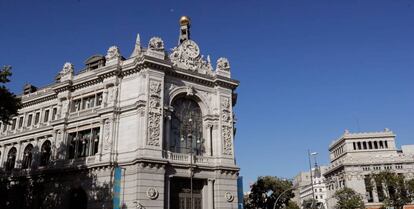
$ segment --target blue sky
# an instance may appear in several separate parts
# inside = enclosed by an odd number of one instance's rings
[[[238,120],[236,142],[237,162],[244,177],[246,186],[260,175],[272,175],[291,177],[301,170],[307,170],[307,148],[319,152],[318,161],[328,163],[328,145],[347,129],[354,131],[378,131],[388,127],[396,133],[398,145],[414,143],[414,76],[414,0],[359,0],[337,1],[328,0],[220,1],[93,1],[89,0],[53,1],[24,1],[0,0],[0,65],[11,64],[14,70],[12,81],[8,86],[17,93],[21,92],[24,83],[29,82],[37,86],[44,86],[50,83],[66,61],[74,62],[76,70],[82,69],[84,60],[96,53],[105,54],[109,46],[117,45],[126,57],[131,53],[137,32],[141,34],[142,42],[146,44],[152,36],[162,36],[167,48],[175,47],[178,37],[178,20],[181,15],[189,15],[192,20],[192,39],[198,43],[203,54],[210,54],[213,61],[222,56],[228,57],[231,63],[233,77],[241,81],[236,109]]]

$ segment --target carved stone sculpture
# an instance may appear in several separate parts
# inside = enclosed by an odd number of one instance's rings
[[[148,47],[148,49],[158,51],[163,51],[164,49],[164,44],[163,40],[159,37],[152,37],[149,42]]]
[[[106,57],[105,57],[107,61],[111,61],[117,59],[121,57],[120,51],[118,47],[116,46],[112,46],[108,49],[107,53]]]
[[[72,80],[73,79],[74,71],[74,67],[72,63],[68,62],[66,62],[63,67],[59,74],[60,78],[60,81]]]
[[[222,57],[217,60],[216,70],[226,71],[230,71],[230,66],[229,62],[227,58]]]
[[[183,43],[173,49],[172,52],[169,57],[173,64],[175,66],[180,68],[189,70],[203,74],[212,75],[212,67],[210,62],[208,61],[209,59],[205,60],[202,55],[201,57],[200,54],[200,50],[198,46],[194,41],[190,40],[185,40]]]
[[[104,143],[105,145],[104,144],[104,149],[107,150],[111,147],[112,142],[111,137],[111,126],[110,128],[111,123],[109,119],[107,119],[106,121],[105,119],[104,125],[103,132],[104,130],[103,137]]]

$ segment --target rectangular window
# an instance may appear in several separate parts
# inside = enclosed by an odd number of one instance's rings
[[[30,127],[32,123],[32,119],[33,115],[31,113],[29,116],[28,114],[27,126]]]
[[[69,141],[69,159],[84,157],[91,156],[95,155],[98,151],[99,145],[99,139],[100,129],[99,127],[97,128],[89,129],[77,132],[71,133],[70,132],[68,137]]]
[[[71,112],[75,112],[80,110],[81,106],[81,100],[79,99],[75,100],[72,102],[72,105]]]
[[[52,113],[52,120],[56,120],[57,110],[57,108],[53,108]]]
[[[22,128],[23,124],[23,117],[22,115],[19,119],[19,124],[18,128]]]
[[[16,118],[12,120],[12,128],[10,129],[14,130],[16,127],[16,125],[17,119]]]
[[[7,124],[3,124],[3,131],[4,133],[7,129]]]
[[[48,122],[49,118],[50,109],[49,111],[49,109],[45,111],[44,116],[44,122]]]
[[[33,124],[37,125],[39,123],[40,117],[40,112],[37,112],[35,115],[35,123]]]
[[[98,93],[96,99],[96,106],[100,106],[102,103],[103,98],[102,93]]]

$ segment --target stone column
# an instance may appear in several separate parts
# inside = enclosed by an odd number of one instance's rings
[[[21,151],[22,143],[20,140],[18,143],[16,155],[15,166],[13,167],[18,168],[22,167],[21,166],[21,159],[22,161],[21,155]]]
[[[171,121],[171,113],[169,112],[167,112],[165,129],[165,151],[169,151],[171,145],[170,144],[170,137]]]
[[[373,188],[372,192],[373,196],[373,201],[374,203],[378,203],[379,202],[379,198],[378,195],[376,182],[373,180],[372,182]]]
[[[214,190],[213,185],[215,180],[213,179],[208,179],[208,198],[207,196],[208,200],[208,209],[214,209]]]
[[[5,167],[3,166],[5,157],[6,156],[8,155],[5,153],[6,149],[6,147],[7,146],[3,145],[1,150],[0,163],[0,167]]]

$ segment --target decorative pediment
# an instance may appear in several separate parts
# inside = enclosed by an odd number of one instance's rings
[[[213,69],[211,65],[209,57],[208,56],[206,61],[203,56],[200,54],[200,50],[198,46],[194,41],[190,40],[185,40],[177,47],[173,48],[172,52],[169,57],[174,66],[185,69],[202,74],[213,75]]]

